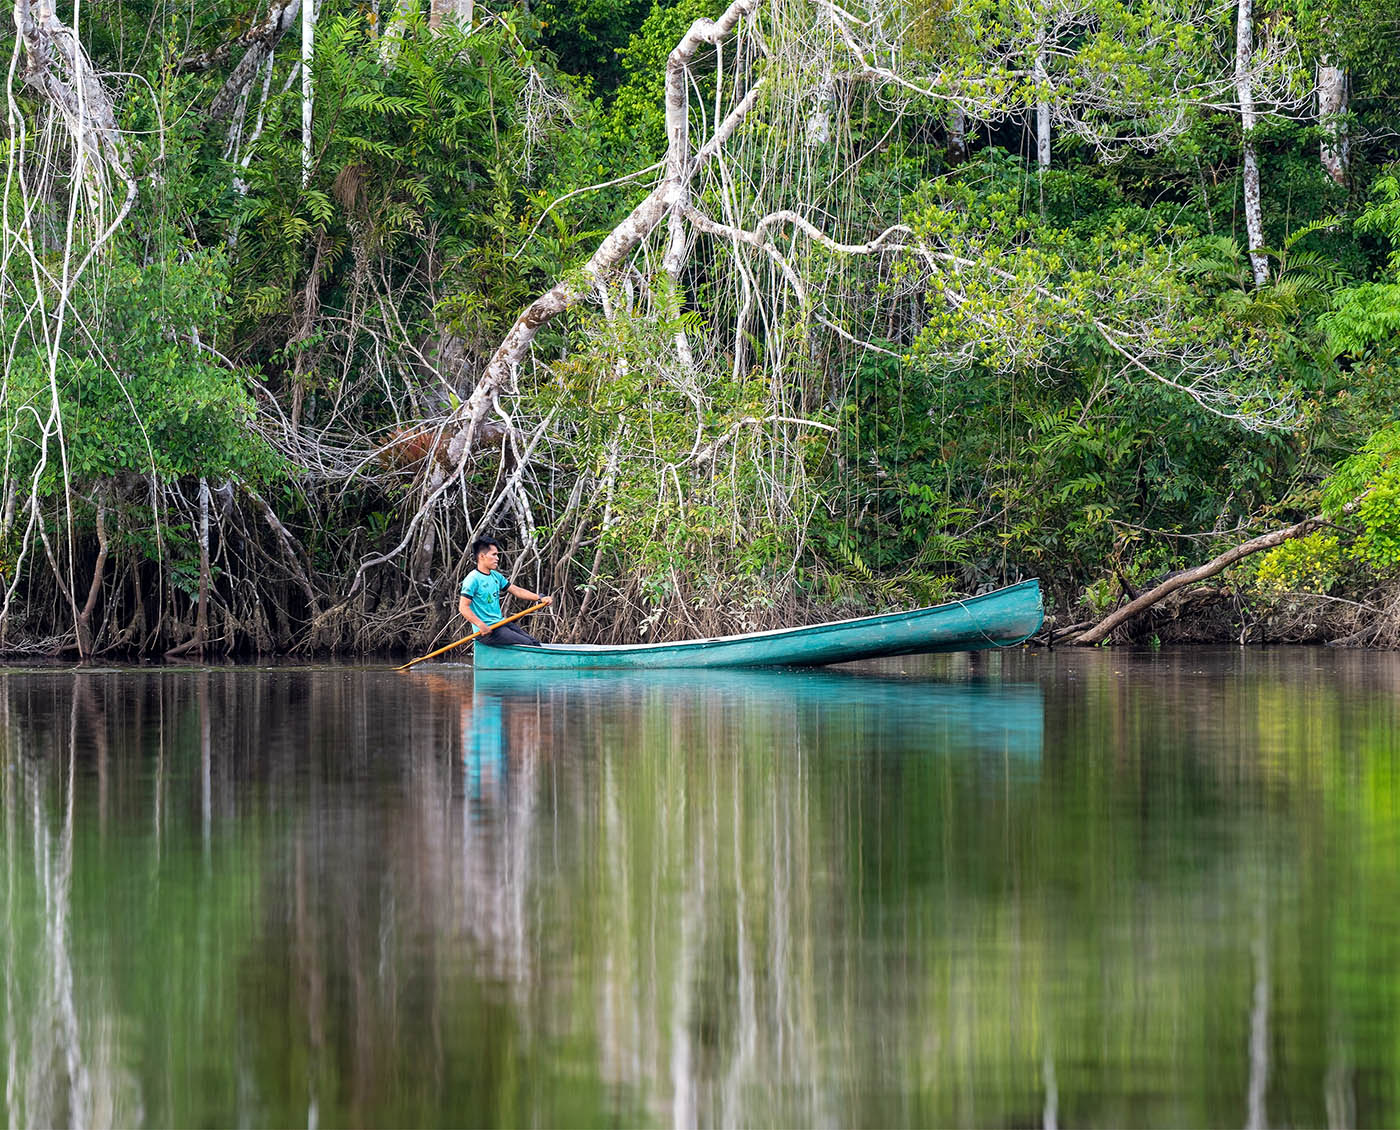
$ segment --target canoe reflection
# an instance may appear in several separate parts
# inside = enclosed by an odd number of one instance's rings
[[[606,727],[662,707],[674,724],[688,719],[711,740],[728,727],[761,728],[782,717],[820,740],[831,727],[841,729],[860,741],[858,752],[894,748],[931,753],[999,753],[1023,760],[1038,760],[1042,752],[1044,723],[1043,693],[1039,685],[990,682],[944,683],[833,670],[662,671],[648,673],[481,671],[474,674],[475,707],[471,747],[489,745],[493,737],[481,731],[499,723],[502,704],[564,711],[575,728]]]

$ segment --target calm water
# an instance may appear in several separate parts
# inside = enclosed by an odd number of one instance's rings
[[[476,685],[467,667],[0,673],[3,784],[0,969],[5,1121],[10,1125],[1254,1125],[1400,1125],[1400,658],[1277,649],[1269,652],[1016,653],[894,662],[865,670],[510,679]]]

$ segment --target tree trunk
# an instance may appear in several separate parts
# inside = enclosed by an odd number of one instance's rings
[[[823,78],[813,96],[813,105],[805,126],[805,142],[811,146],[825,146],[831,142],[833,123],[837,113],[835,81],[829,72]]]
[[[953,103],[946,121],[946,136],[945,155],[947,163],[951,168],[964,162],[968,157],[967,121],[965,112],[961,105]]]
[[[242,154],[237,161],[238,168],[244,171],[248,169],[263,131],[275,59],[275,44],[267,49],[262,67],[263,79],[254,128],[245,140],[241,140]],[[243,179],[242,172],[236,172],[231,180],[234,190],[240,197],[247,196],[247,182]],[[237,247],[238,229],[236,222],[230,225],[227,241],[230,249]]]
[[[202,477],[199,481],[199,500],[200,516],[199,539],[199,583],[196,628],[197,647],[202,656],[208,636],[208,612],[210,577],[209,535],[210,529],[210,492],[207,479]]]
[[[1273,548],[1288,540],[1307,535],[1327,520],[1320,514],[1304,520],[1290,527],[1262,535],[1235,547],[1202,565],[1175,575],[1104,618],[1096,625],[1072,641],[1076,645],[1088,646],[1100,643],[1122,624],[1151,607],[1176,590],[1215,575],[1245,557],[1262,550]]]
[[[1037,44],[1034,65],[1034,77],[1037,87],[1036,120],[1036,159],[1039,170],[1043,172],[1050,167],[1051,157],[1050,145],[1051,135],[1051,108],[1049,100],[1048,77],[1046,58],[1045,33],[1043,29],[1037,34]]]
[[[83,171],[91,195],[100,201],[110,189],[103,174],[109,171],[125,184],[127,196],[121,215],[135,202],[136,186],[122,132],[118,127],[114,105],[78,39],[76,25],[70,29],[57,16],[54,0],[15,0],[13,19],[27,59],[22,80],[59,109],[74,135],[80,138],[92,161]]]
[[[300,13],[301,0],[287,0],[274,8],[265,19],[233,44],[246,43],[250,48],[239,61],[210,105],[209,114],[216,119],[226,118],[235,111],[243,95],[255,78],[259,70],[269,58],[282,37],[290,28]],[[215,64],[233,50],[231,45],[226,49],[221,49],[206,56],[191,57],[182,62],[185,69],[201,69]]]
[[[1265,245],[1263,228],[1260,178],[1253,136],[1258,122],[1253,99],[1253,80],[1250,68],[1253,49],[1253,0],[1238,0],[1237,19],[1235,79],[1243,133],[1243,185],[1245,220],[1249,244],[1249,254],[1256,288],[1268,283],[1269,274],[1268,261],[1262,250]]]
[[[302,4],[301,21],[302,115],[302,182],[304,187],[309,183],[311,175],[312,151],[312,121],[314,90],[313,76],[314,34],[317,4],[314,0],[307,0]]]
[[[89,659],[93,651],[93,641],[91,622],[102,588],[102,582],[109,550],[109,540],[106,522],[106,509],[100,496],[96,508],[96,529],[99,547],[86,600],[77,619],[77,639],[80,658]]]
[[[379,50],[381,61],[386,64],[391,64],[396,60],[402,44],[406,24],[410,16],[415,9],[414,0],[387,0],[391,11],[387,19],[381,19],[384,29],[379,42]]]
[[[454,22],[469,30],[473,25],[474,17],[474,0],[431,0],[429,18],[429,28],[436,31],[446,24]]]
[[[1321,145],[1321,162],[1328,175],[1339,185],[1347,186],[1349,177],[1349,142],[1346,134],[1344,117],[1348,110],[1347,73],[1343,68],[1332,65],[1331,60],[1325,59],[1318,67],[1317,85],[1318,119],[1324,135]]]

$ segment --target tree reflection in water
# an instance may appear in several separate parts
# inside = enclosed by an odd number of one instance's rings
[[[6,1114],[11,1124],[376,1123],[967,1124],[1395,1122],[1398,918],[1396,684],[1359,671],[1225,657],[1208,670],[1116,655],[942,659],[915,677],[826,672],[490,679],[474,687],[469,670],[444,666],[408,676],[361,668],[0,674],[4,745]]]
[[[71,945],[71,899],[80,705],[91,710],[88,679],[75,678],[65,728],[58,724],[63,715],[50,702],[45,748],[28,745],[25,726],[12,726],[11,698],[0,695],[0,721],[7,748],[4,797],[5,829],[5,917],[4,1016],[7,1114],[11,1125],[135,1125],[144,1119],[137,1086],[122,1062],[118,1019],[97,985],[94,993],[76,974]],[[105,769],[105,747],[97,743],[98,770]],[[99,787],[105,787],[106,777],[99,770]]]

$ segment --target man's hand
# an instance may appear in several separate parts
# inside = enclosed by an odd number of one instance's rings
[[[539,602],[547,606],[553,604],[553,597],[547,595],[540,598]]]

